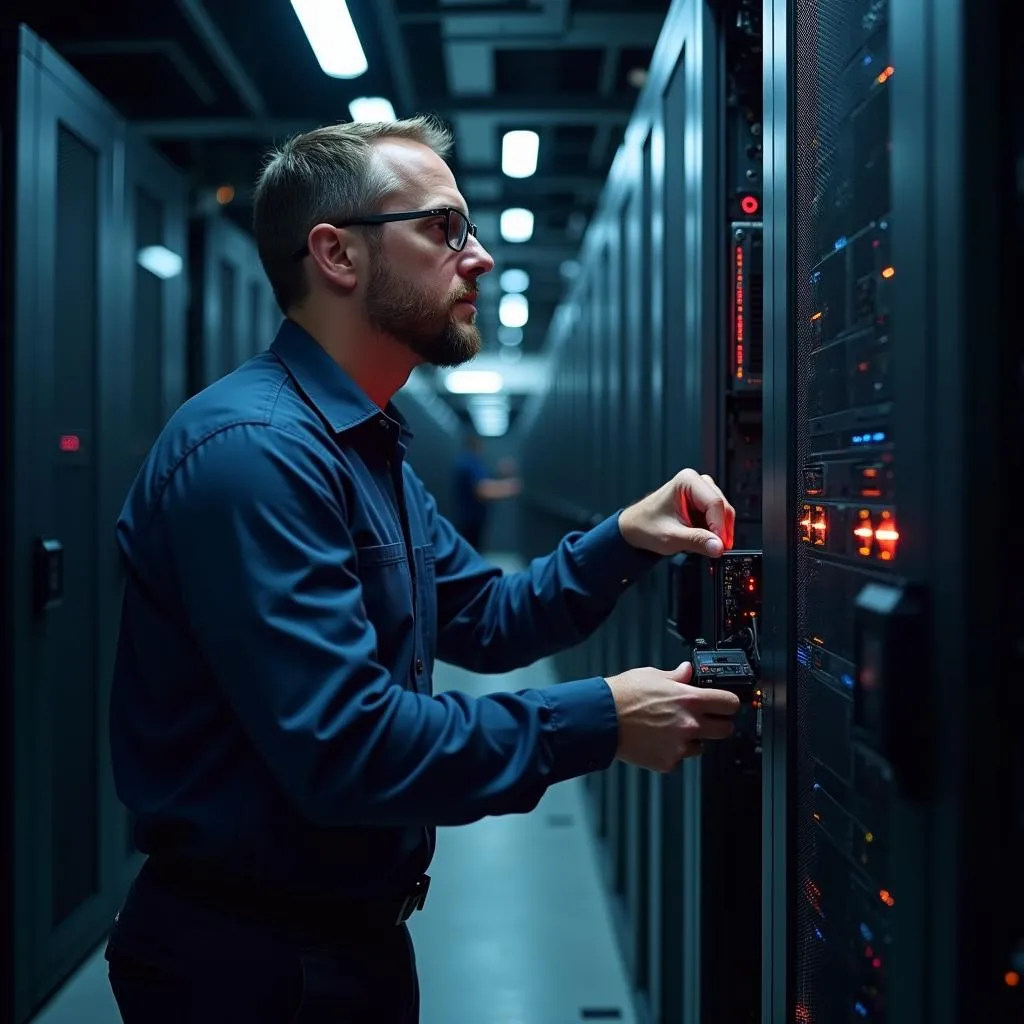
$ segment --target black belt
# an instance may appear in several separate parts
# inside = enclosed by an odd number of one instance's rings
[[[152,856],[144,864],[138,879],[144,884],[151,882],[157,887],[210,910],[226,913],[245,920],[300,929],[310,926],[357,924],[372,927],[394,927],[402,924],[424,906],[430,882],[429,875],[422,875],[405,895],[393,898],[362,899],[329,893],[313,893],[284,888],[235,875],[221,868],[189,861]]]

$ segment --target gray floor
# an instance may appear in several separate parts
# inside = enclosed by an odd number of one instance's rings
[[[566,1024],[594,1017],[635,1024],[626,975],[612,936],[612,919],[601,882],[595,851],[584,820],[583,783],[576,780],[551,788],[533,814],[487,819],[467,827],[440,830],[428,905],[412,922],[422,989],[422,1024]],[[106,983],[101,951],[96,951],[33,1024],[121,1024]],[[543,664],[504,676],[479,677],[445,665],[437,666],[436,689],[456,689],[473,694],[546,685],[554,681],[551,665]],[[622,1016],[610,1018],[610,1010],[619,1010]]]

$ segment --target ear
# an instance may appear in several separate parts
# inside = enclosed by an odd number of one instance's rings
[[[355,234],[328,224],[317,224],[311,231],[308,237],[309,258],[314,262],[322,275],[334,285],[346,291],[353,289],[358,282],[359,271],[365,263],[365,255]]]

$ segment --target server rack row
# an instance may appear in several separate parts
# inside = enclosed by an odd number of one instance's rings
[[[581,271],[552,328],[550,343],[554,369],[550,390],[530,408],[521,424],[525,539],[530,555],[549,550],[568,530],[585,529],[688,466],[713,474],[737,498],[739,544],[754,551],[760,547],[761,345],[761,17],[757,3],[673,3],[649,67],[649,75],[580,255]],[[641,1012],[654,1021],[757,1021],[760,1013],[760,874],[761,776],[756,717],[745,718],[743,738],[663,777],[618,764],[588,781],[594,821],[623,951]],[[716,580],[705,560],[674,560],[629,591],[609,621],[586,645],[558,659],[563,678],[612,673],[644,664],[675,665],[690,655],[694,640],[714,637]],[[699,909],[714,894],[714,912]]]
[[[165,418],[185,394],[185,291],[181,273],[187,229],[184,183],[172,167],[130,132],[123,120],[50,49],[27,30],[3,39],[3,129],[4,419],[3,697],[4,751],[8,760],[1,795],[7,836],[0,892],[6,953],[0,957],[0,1020],[25,1020],[107,928],[133,866],[128,817],[116,800],[106,762],[106,699],[120,599],[120,575],[111,527],[135,469]]]
[[[745,752],[723,745],[668,777],[644,777],[618,764],[590,782],[594,825],[641,1014],[662,1024],[750,1020],[808,1023],[1020,1020],[1024,1011],[1024,888],[1019,878],[1024,830],[1024,758],[1014,734],[1021,710],[1021,536],[1014,520],[979,537],[979,522],[1013,508],[1010,489],[1020,477],[1021,351],[1009,317],[1021,205],[1021,81],[998,6],[926,0],[769,0],[756,6],[685,0],[673,4],[642,95],[583,245],[580,276],[551,332],[554,382],[522,421],[530,554],[606,515],[686,464],[716,473],[745,519],[744,546],[761,553],[758,654],[762,708]],[[639,663],[674,664],[696,632],[708,636],[722,584],[705,568],[676,559],[633,595],[591,642],[561,659],[561,675],[608,674]],[[760,99],[762,110],[758,144],[742,134],[745,114]],[[760,66],[761,96],[749,87],[751,58]]]
[[[52,48],[24,27],[4,39],[2,161],[3,358],[0,395],[3,552],[2,608],[6,635],[0,659],[0,709],[6,765],[0,781],[0,833],[11,838],[0,850],[0,1023],[28,1021],[104,936],[140,862],[132,842],[130,817],[115,796],[108,760],[107,705],[122,582],[112,529],[131,481],[167,417],[189,396],[268,346],[281,319],[249,233],[223,216],[190,218],[186,177],[151,146]],[[415,466],[439,491],[442,507],[458,442],[457,425],[412,391],[399,401],[421,440]]]

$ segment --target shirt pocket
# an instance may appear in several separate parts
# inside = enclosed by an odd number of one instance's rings
[[[412,582],[404,543],[358,547],[356,551],[359,578],[361,583],[364,607],[368,620],[374,628],[377,639],[377,656],[382,665],[393,671],[403,646],[408,645],[413,635]]]

